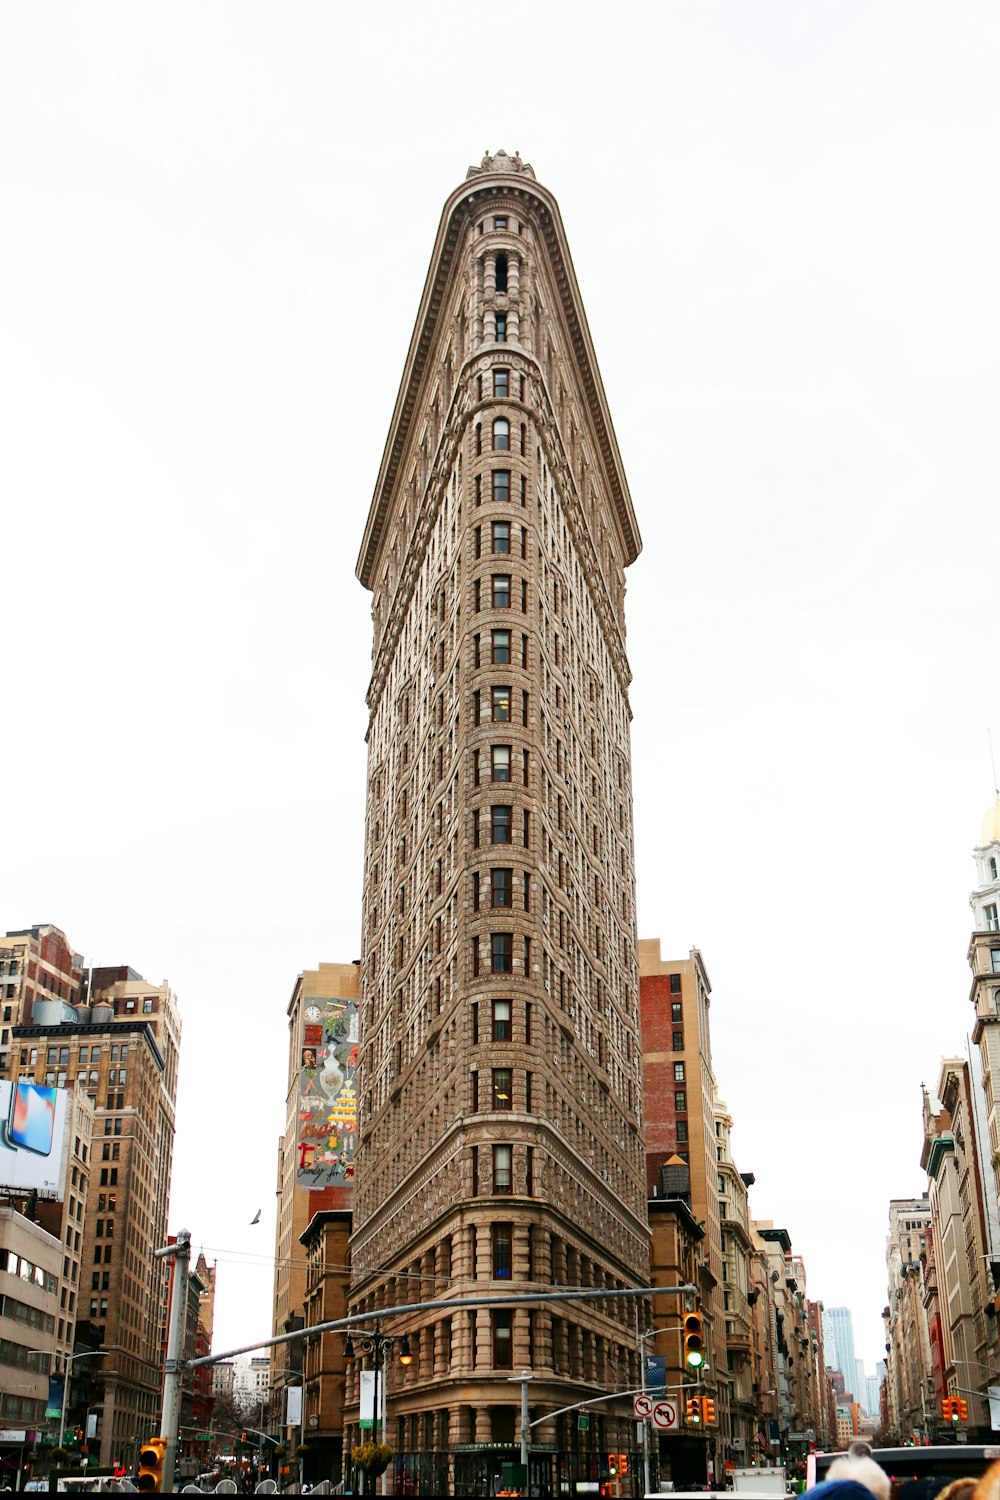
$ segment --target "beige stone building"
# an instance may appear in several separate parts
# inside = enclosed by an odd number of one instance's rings
[[[648,1245],[639,1116],[638,1004],[624,570],[640,551],[638,530],[557,203],[528,165],[499,151],[472,168],[443,211],[359,558],[358,576],[372,594],[373,629],[362,973],[361,1131],[352,1252],[352,1305],[373,1315],[420,1289],[442,1296],[545,1285],[621,1288],[647,1279]],[[631,1301],[412,1316],[405,1325],[418,1356],[391,1396],[390,1427],[403,1463],[419,1461],[466,1494],[487,1493],[502,1456],[515,1456],[518,1395],[509,1373],[531,1365],[533,1417],[594,1392],[613,1368],[624,1379],[637,1370]],[[565,1417],[536,1428],[539,1480],[569,1484],[617,1446],[629,1448],[633,1425],[625,1402],[604,1407],[584,1435]]]
[[[166,983],[155,987],[127,967],[91,971],[89,1003],[63,1006],[53,1024],[22,1024],[12,1030],[8,1074],[85,1092],[94,1111],[88,1187],[81,1219],[65,1226],[79,1260],[76,1339],[84,1345],[108,1349],[91,1376],[91,1406],[98,1408],[99,1459],[104,1465],[130,1451],[136,1437],[146,1438],[159,1421],[161,1386],[161,1274],[150,1253],[166,1242],[180,1031],[176,999]],[[34,1001],[32,1016],[49,1016]]]
[[[725,1352],[725,1370],[718,1385],[723,1433],[724,1460],[743,1466],[758,1455],[758,1405],[759,1381],[754,1361],[753,1306],[749,1299],[753,1288],[753,1242],[747,1189],[755,1181],[752,1173],[740,1173],[732,1156],[731,1139],[733,1120],[727,1105],[715,1095],[715,1144],[718,1181],[722,1283],[720,1288]]]
[[[49,1376],[54,1367],[62,1251],[59,1239],[9,1206],[0,1206],[0,1422],[5,1429],[30,1429],[44,1426]]]
[[[887,1241],[888,1304],[884,1315],[887,1335],[887,1401],[891,1427],[889,1436],[904,1442],[919,1442],[931,1434],[936,1420],[930,1339],[927,1321],[927,1293],[924,1281],[924,1256],[928,1232],[932,1224],[931,1206],[927,1196],[917,1199],[891,1200],[889,1207],[889,1233]]]

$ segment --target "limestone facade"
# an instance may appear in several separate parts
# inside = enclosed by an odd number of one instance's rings
[[[552,1285],[615,1288],[647,1282],[649,1259],[640,1117],[641,1087],[624,569],[639,553],[639,536],[558,207],[521,159],[497,153],[472,170],[443,212],[360,555],[357,575],[372,592],[373,634],[361,987],[360,1130],[352,1247],[352,1309],[372,1312],[405,1302]],[[531,1310],[415,1314],[402,1321],[416,1356],[389,1396],[403,1451],[511,1441],[519,1394],[508,1374],[531,1365],[534,1412],[568,1405],[617,1371],[623,1384],[635,1379],[634,1303],[624,1300]],[[595,1445],[630,1427],[625,1403],[590,1424]],[[540,1438],[562,1444],[563,1418]]]

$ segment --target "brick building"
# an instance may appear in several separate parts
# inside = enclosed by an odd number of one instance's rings
[[[522,160],[499,152],[472,168],[443,211],[359,558],[358,576],[372,594],[373,641],[363,926],[360,1137],[352,1246],[352,1307],[374,1315],[420,1289],[435,1296],[552,1285],[626,1287],[648,1278],[640,1072],[624,573],[641,543],[557,203]],[[390,1392],[390,1431],[401,1458],[428,1485],[487,1495],[504,1457],[517,1458],[518,1391],[509,1374],[530,1364],[533,1418],[599,1390],[613,1369],[624,1384],[638,1372],[631,1301],[565,1307],[416,1315],[405,1323],[416,1358]],[[599,1481],[606,1452],[633,1446],[630,1404],[605,1405],[584,1434],[565,1416],[535,1428],[534,1481],[544,1485]]]

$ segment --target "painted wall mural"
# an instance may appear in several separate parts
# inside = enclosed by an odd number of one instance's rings
[[[358,1014],[355,1002],[333,998],[309,1000],[304,1009],[299,1083],[297,1183],[312,1190],[353,1183],[357,1128],[357,1103],[355,1076],[358,1054]]]

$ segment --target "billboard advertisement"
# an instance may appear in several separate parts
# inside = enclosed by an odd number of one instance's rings
[[[355,1079],[358,1051],[358,1011],[354,1001],[333,998],[308,1000],[303,1012],[298,1097],[297,1184],[312,1189],[353,1184],[357,1129],[357,1101]]]
[[[68,1098],[67,1091],[28,1080],[0,1081],[0,1186],[58,1194],[62,1188],[62,1169]]]

